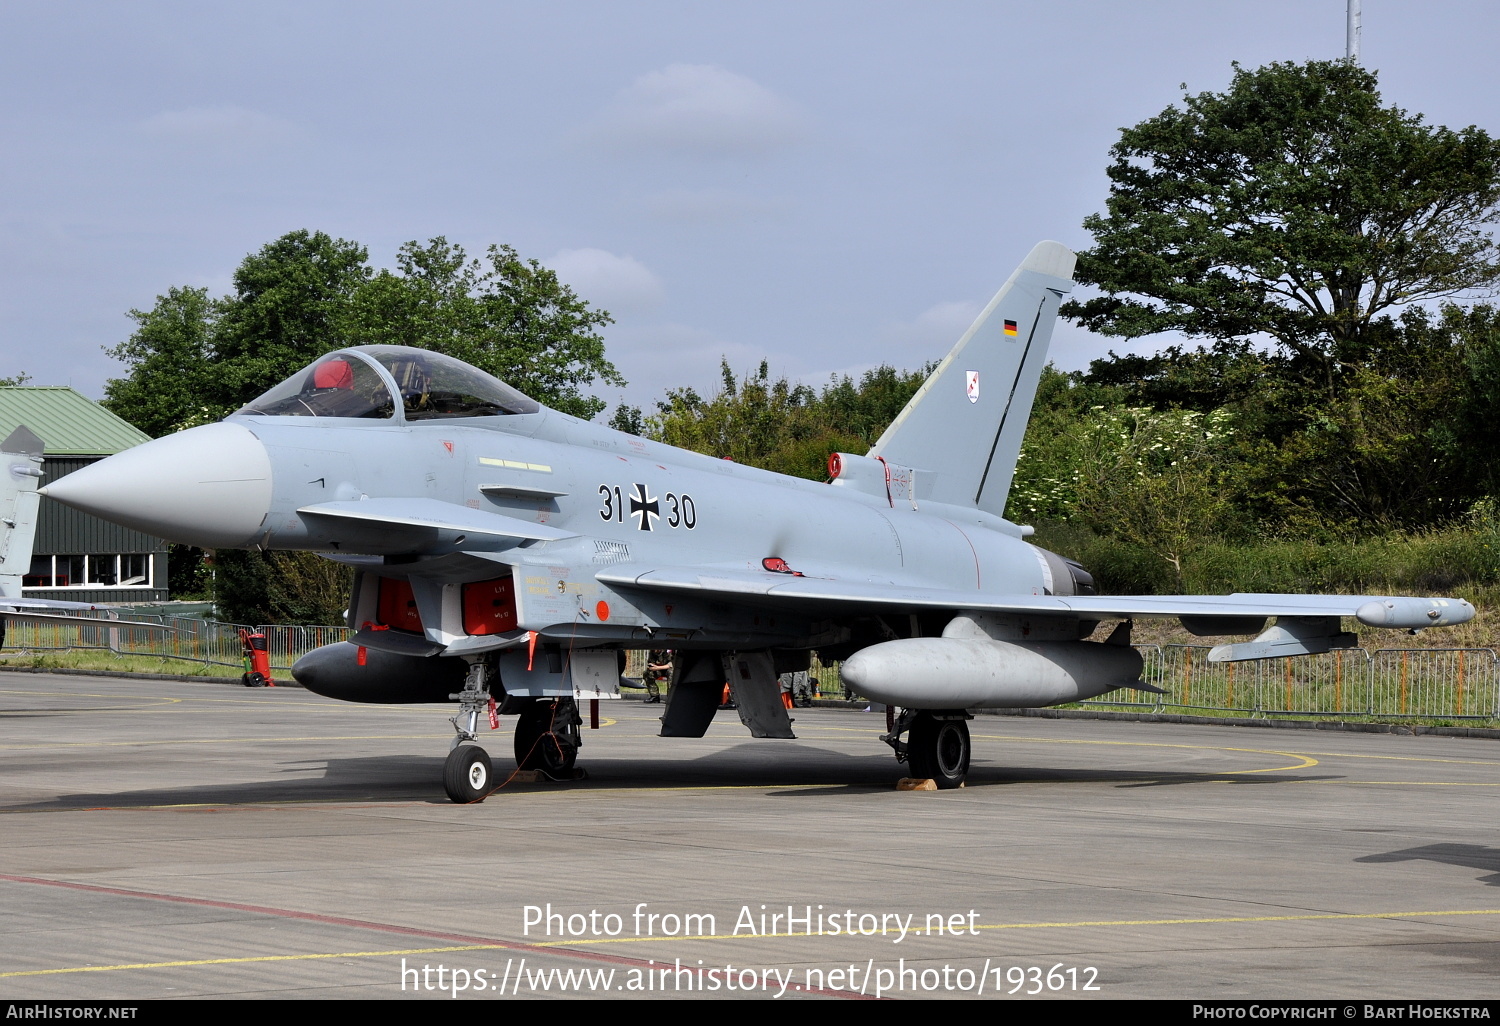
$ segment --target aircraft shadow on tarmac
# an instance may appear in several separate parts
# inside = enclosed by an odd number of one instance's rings
[[[503,801],[504,789],[527,790],[739,787],[781,789],[768,792],[779,797],[828,795],[870,790],[892,791],[897,780],[908,774],[906,768],[884,752],[861,755],[811,744],[769,745],[760,741],[743,743],[693,757],[676,748],[677,757],[579,757],[587,777],[574,781],[542,783],[511,782],[490,798]],[[60,794],[53,798],[8,807],[9,811],[308,802],[429,802],[445,805],[442,756],[385,755],[353,758],[295,760],[273,764],[281,779],[231,783],[210,783],[130,791]],[[1267,785],[1321,778],[1283,774],[1253,774],[1018,766],[986,761],[972,765],[967,789],[1021,785],[1099,785],[1126,788],[1216,783]],[[508,776],[513,766],[498,746],[490,746],[498,784]],[[1500,871],[1500,853],[1483,865]]]
[[[1411,861],[1427,861],[1484,871],[1489,875],[1479,877],[1477,881],[1490,886],[1500,886],[1500,848],[1488,847],[1482,845],[1451,843],[1440,843],[1361,857],[1353,860],[1360,863],[1385,863]]]

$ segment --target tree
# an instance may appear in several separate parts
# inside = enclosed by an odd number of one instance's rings
[[[706,401],[691,387],[669,390],[645,424],[645,433],[654,440],[786,474],[817,480],[826,480],[828,455],[837,451],[862,453],[869,447],[920,386],[928,372],[903,372],[884,366],[867,371],[857,383],[848,376],[831,378],[821,393],[804,384],[794,384],[784,377],[770,380],[768,363],[762,361],[756,373],[737,380],[726,362],[721,365],[722,388]],[[617,424],[630,422],[631,414],[623,409],[616,414]]]
[[[1459,131],[1426,126],[1420,116],[1382,105],[1374,74],[1348,61],[1314,62],[1237,70],[1227,92],[1184,95],[1183,104],[1126,130],[1113,148],[1107,213],[1085,219],[1097,245],[1080,254],[1076,279],[1105,291],[1102,297],[1067,304],[1062,312],[1095,332],[1130,338],[1174,329],[1195,337],[1232,340],[1267,334],[1308,367],[1327,395],[1336,393],[1341,372],[1364,365],[1372,321],[1392,307],[1493,288],[1500,279],[1500,260],[1487,228],[1500,207],[1500,143],[1473,126]]]
[[[106,352],[131,367],[130,375],[106,382],[104,406],[154,438],[223,416],[222,405],[212,391],[212,342],[220,307],[203,288],[170,288],[149,311],[134,309],[127,314],[138,326],[129,339]]]
[[[130,311],[138,327],[129,339],[107,352],[128,365],[128,375],[106,383],[106,406],[153,437],[221,418],[329,351],[353,344],[398,344],[439,351],[478,366],[549,406],[587,418],[603,410],[604,403],[583,390],[596,380],[623,386],[624,381],[605,356],[600,328],[612,322],[608,312],[594,309],[535,260],[524,260],[509,246],[491,246],[483,263],[442,238],[405,244],[398,253],[398,271],[372,269],[364,246],[319,232],[295,231],[246,256],[233,276],[234,293],[215,300],[203,289],[171,288],[147,311]]]
[[[250,401],[272,385],[293,374],[324,353],[351,344],[348,312],[356,296],[372,275],[366,248],[357,243],[306,230],[290,232],[243,259],[233,276],[234,294],[221,301],[211,345],[213,394],[227,413]]]
[[[218,617],[225,622],[249,625],[292,623],[330,625],[342,623],[344,611],[349,601],[352,573],[349,567],[307,552],[260,552],[252,550],[219,550],[214,557],[214,599]]]
[[[1034,415],[1020,454],[1006,512],[1016,522],[1078,525],[1102,537],[1114,538],[1150,552],[1170,567],[1177,591],[1182,589],[1185,559],[1206,540],[1235,531],[1235,417],[1227,408],[1204,413],[1181,409],[1156,410],[1113,403],[1072,409],[1070,390],[1102,399],[1097,389],[1085,384],[1069,390],[1069,378],[1049,366],[1044,376],[1048,401]]]
[[[548,406],[587,419],[604,410],[605,402],[582,391],[595,380],[621,387],[625,382],[606,357],[600,329],[613,322],[608,312],[594,309],[535,259],[523,260],[511,246],[490,246],[484,260],[470,259],[462,248],[439,236],[423,246],[413,241],[402,246],[397,258],[399,273],[383,269],[358,290],[347,310],[345,333],[364,342],[415,346],[439,351],[485,370]]]
[[[1397,318],[1381,318],[1370,325],[1365,364],[1345,373],[1338,396],[1307,408],[1301,429],[1280,439],[1276,450],[1256,471],[1265,483],[1261,491],[1283,508],[1281,521],[1300,526],[1355,524],[1379,530],[1417,530],[1460,519],[1496,480],[1494,395],[1488,374],[1500,341],[1500,314],[1484,304],[1468,309],[1445,303],[1436,316],[1422,307],[1409,307]]]
[[[1091,361],[1089,371],[1079,376],[1080,383],[1104,387],[1126,405],[1144,406],[1159,410],[1184,409],[1208,412],[1243,400],[1252,395],[1268,373],[1277,373],[1286,358],[1258,352],[1245,341],[1218,341],[1211,347],[1188,351],[1176,345],[1152,355],[1117,354],[1110,350],[1108,357]]]

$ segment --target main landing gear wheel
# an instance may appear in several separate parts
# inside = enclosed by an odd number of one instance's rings
[[[444,784],[447,795],[454,803],[469,804],[483,801],[490,793],[493,770],[489,756],[483,748],[473,744],[460,744],[449,753],[444,766]]]
[[[933,779],[939,789],[957,788],[963,784],[969,768],[971,749],[969,731],[962,714],[939,714],[923,711],[917,713],[910,726],[907,745],[907,761],[913,777]]]
[[[568,698],[534,700],[521,711],[514,735],[514,750],[518,768],[525,770],[540,770],[554,778],[563,779],[572,778],[581,740],[581,720],[575,700]]]

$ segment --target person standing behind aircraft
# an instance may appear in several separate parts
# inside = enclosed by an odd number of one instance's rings
[[[660,686],[671,679],[673,652],[669,650],[651,650],[648,656],[648,664],[642,679],[647,692],[645,703],[659,703],[661,699]]]

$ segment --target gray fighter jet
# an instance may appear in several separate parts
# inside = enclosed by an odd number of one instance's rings
[[[309,690],[340,699],[378,703],[459,701],[444,783],[455,802],[479,801],[494,787],[491,760],[477,742],[482,718],[518,713],[513,747],[520,765],[570,775],[580,743],[579,701],[617,697],[625,649],[671,649],[676,653],[662,736],[702,737],[731,682],[739,717],[755,737],[792,738],[777,675],[807,668],[812,655],[842,662],[842,676],[859,694],[898,709],[884,738],[915,775],[955,788],[969,771],[968,709],[1059,705],[1142,684],[1140,655],[1128,644],[1131,617],[1177,617],[1196,635],[1259,635],[1213,650],[1216,661],[1316,653],[1356,644],[1339,619],[1408,630],[1468,621],[1474,610],[1465,600],[1292,595],[1103,597],[1081,565],[1027,542],[1030,531],[1001,516],[1060,300],[1071,289],[1074,254],[1056,242],[1038,244],[868,454],[833,453],[828,484],[796,479],[659,444],[549,410],[476,368],[431,352],[392,346],[357,346],[329,354],[219,423],[154,440],[60,479],[45,494],[85,511],[186,545],[313,550],[358,568],[347,615],[353,638],[307,654],[292,672]],[[1105,641],[1083,641],[1106,619],[1122,620]]]

